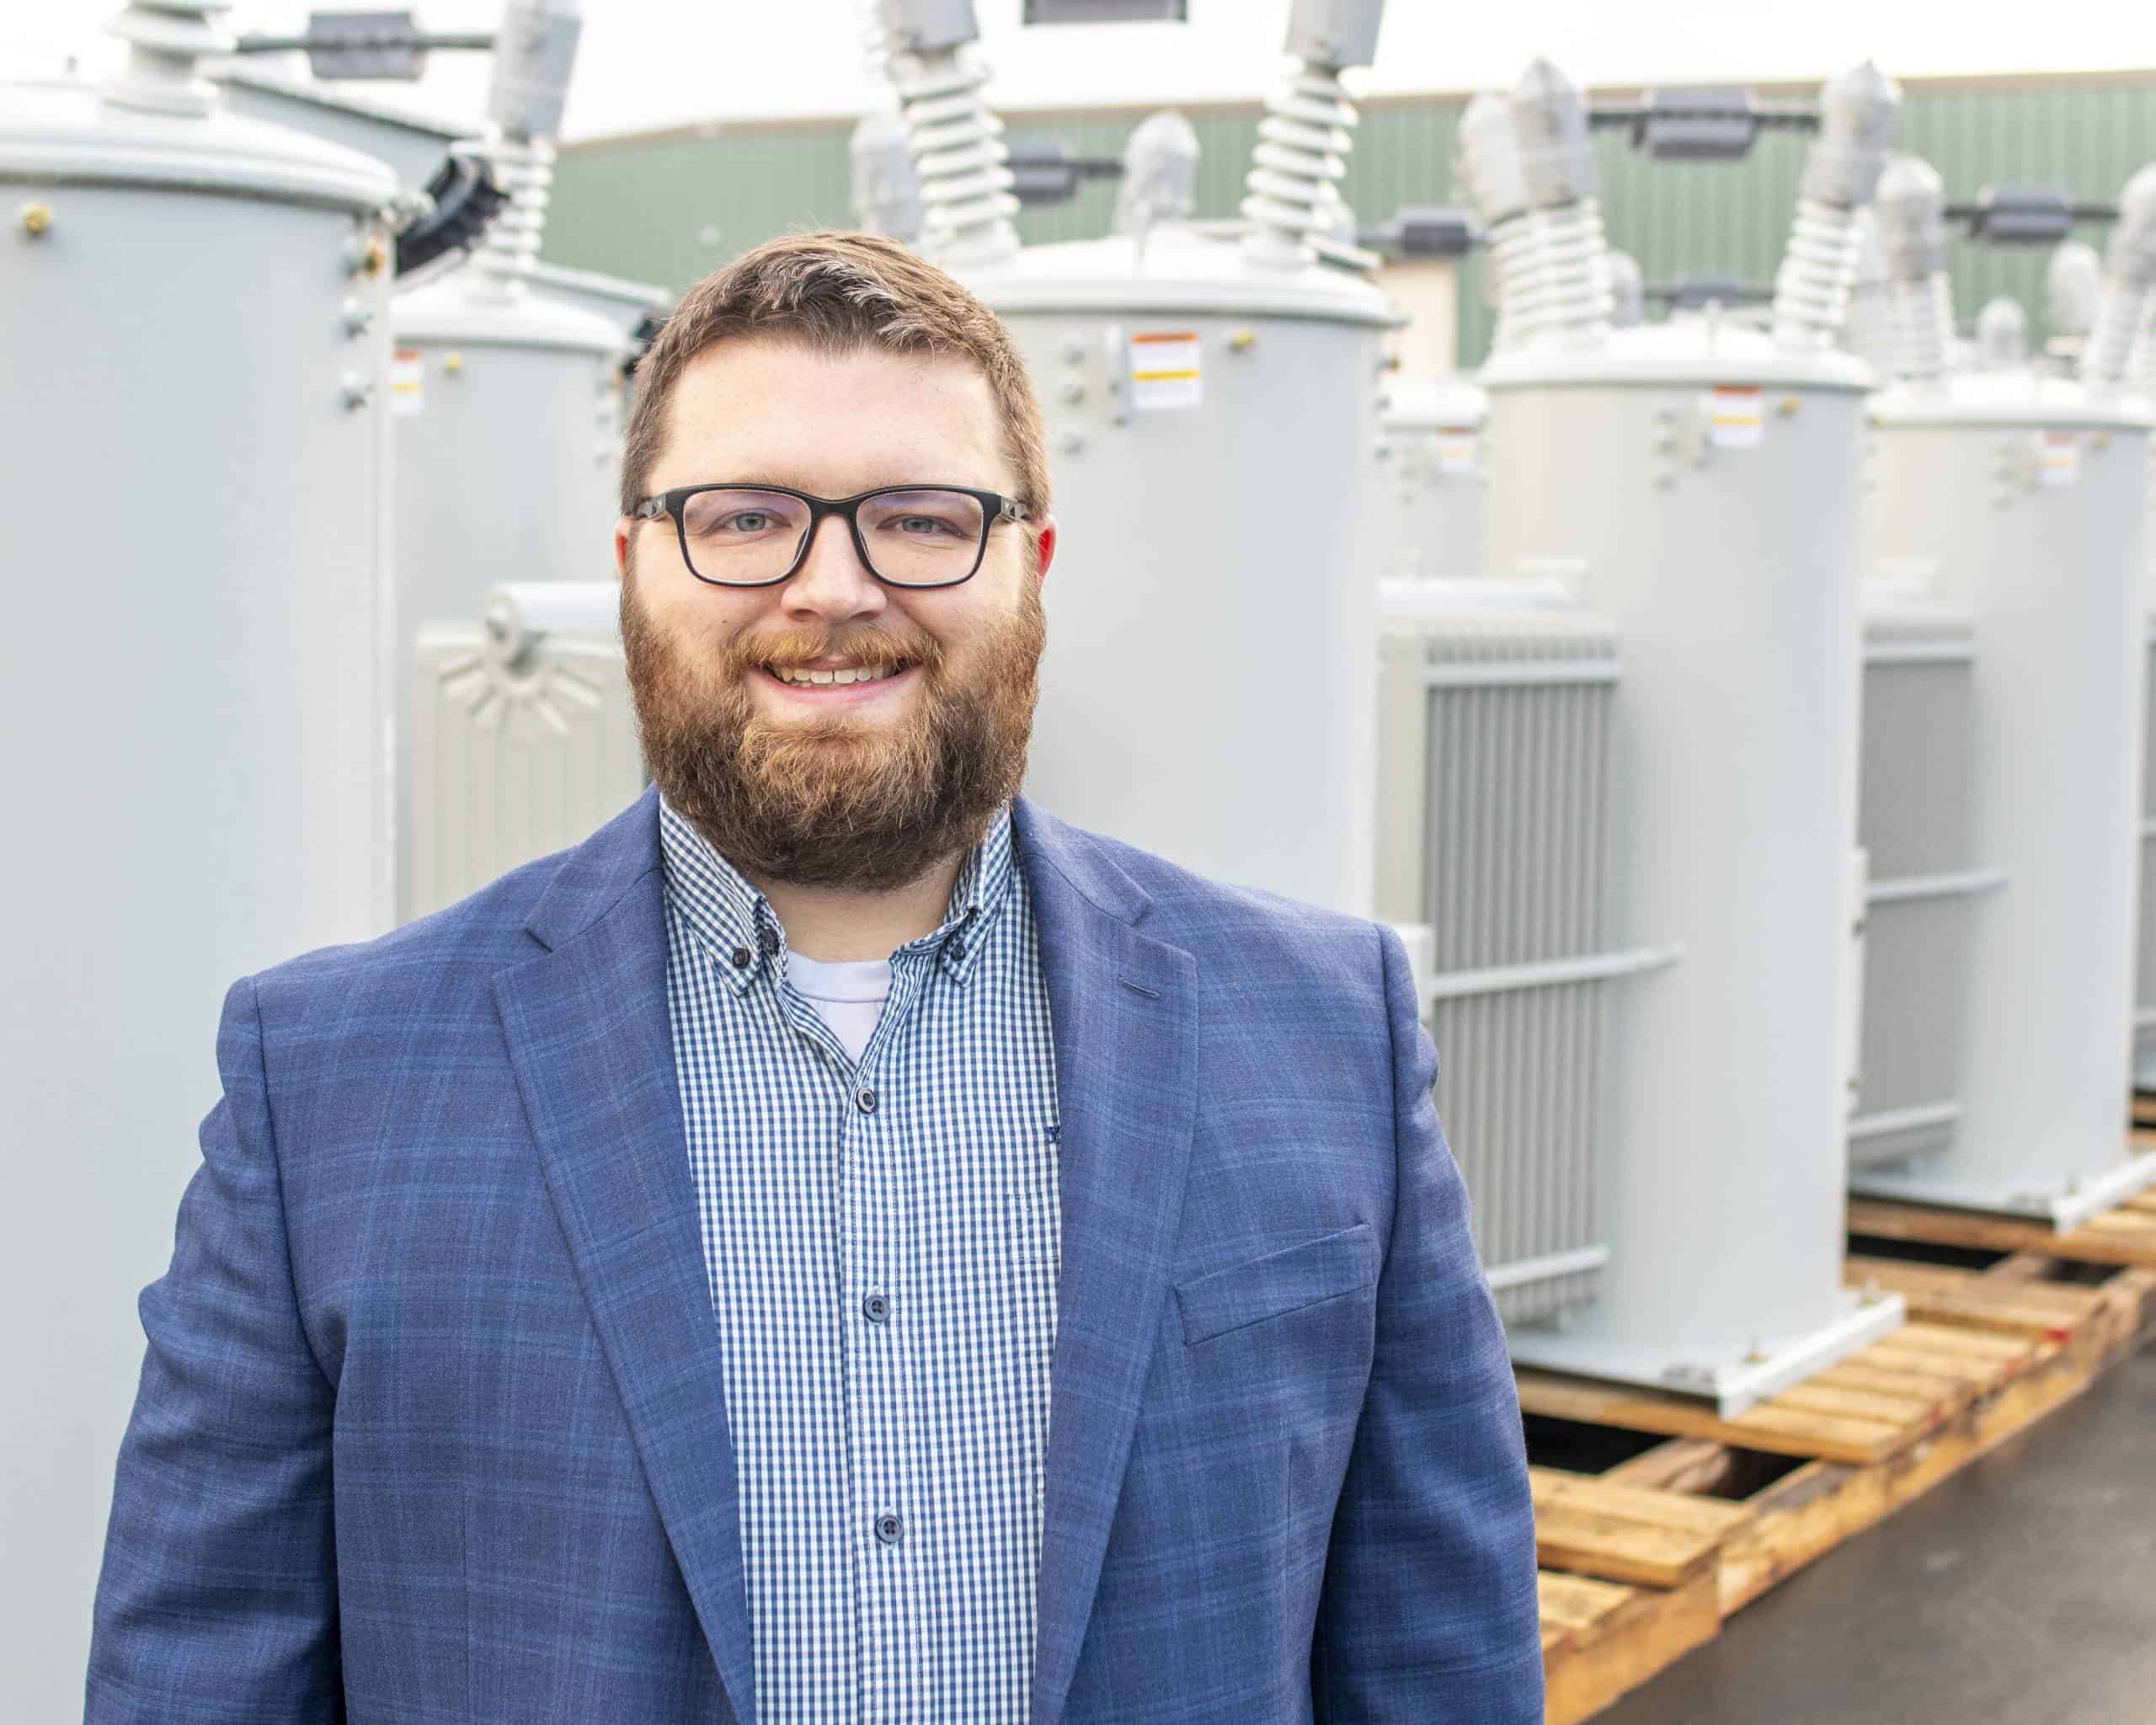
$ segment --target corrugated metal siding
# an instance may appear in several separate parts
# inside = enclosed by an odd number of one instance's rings
[[[682,286],[762,239],[793,229],[851,223],[848,144],[851,120],[730,126],[571,146],[561,157],[546,249],[551,261]],[[2080,199],[2108,200],[2156,150],[2156,72],[2127,78],[1910,84],[1901,120],[1901,144],[1933,161],[1957,198],[1989,184],[2060,185]],[[1769,280],[1781,254],[1806,142],[1800,135],[1768,133],[1744,165],[1653,164],[1634,156],[1617,136],[1598,137],[1611,240],[1637,256],[1650,281],[1689,274]],[[1459,96],[1375,101],[1366,107],[1346,190],[1366,225],[1384,221],[1404,204],[1454,202],[1452,158]],[[1203,150],[1197,213],[1229,216],[1238,205],[1259,110],[1255,104],[1192,110]],[[2041,339],[2044,254],[1983,251],[1963,244],[1953,261],[1957,309],[1966,324],[1987,297],[2009,293],[2022,300]],[[1143,111],[1008,115],[1010,133],[1048,132],[1076,155],[1117,156]],[[1114,184],[1097,180],[1066,205],[1025,211],[1019,226],[1028,243],[1091,237],[1103,232],[1113,211]],[[1490,322],[1472,262],[1461,303],[1461,358],[1476,364],[1486,349]]]

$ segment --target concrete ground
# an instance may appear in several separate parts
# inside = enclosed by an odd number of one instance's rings
[[[1601,1714],[1595,1725],[2156,1725],[2156,1345],[2116,1367],[2088,1392],[1876,1527],[1842,1546],[1732,1619],[1718,1638]]]

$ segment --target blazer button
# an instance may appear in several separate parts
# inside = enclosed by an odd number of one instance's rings
[[[855,1100],[858,1109],[864,1114],[873,1114],[878,1107],[878,1098],[874,1090],[864,1087],[856,1092]]]

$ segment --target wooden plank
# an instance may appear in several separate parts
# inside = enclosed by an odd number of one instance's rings
[[[2084,1327],[2100,1319],[2105,1307],[2100,1297],[2089,1290],[2039,1283],[1993,1281],[1971,1271],[1851,1254],[1845,1265],[1844,1279],[1851,1287],[1874,1286],[1901,1295],[1912,1316],[2014,1334],[2037,1336],[2061,1343],[2070,1342]]]
[[[1566,1503],[1601,1513],[1721,1540],[1748,1520],[1750,1513],[1739,1504],[1700,1496],[1691,1492],[1641,1485],[1609,1474],[1588,1475],[1547,1467],[1529,1467],[1531,1489],[1538,1509],[1546,1503]]]
[[[1780,1454],[1865,1462],[1879,1460],[1921,1435],[1921,1429],[1907,1429],[1887,1421],[1839,1416],[1815,1409],[1778,1407],[1773,1398],[1731,1419],[1724,1419],[1709,1403],[1652,1391],[1618,1386],[1536,1370],[1519,1370],[1514,1374],[1524,1412],[1662,1435],[1700,1438]]]
[[[1705,1439],[1672,1437],[1598,1476],[1604,1481],[1661,1487],[1682,1493],[1706,1497],[1714,1495],[1730,1479],[1734,1454],[1727,1445]]]
[[[1554,1583],[1593,1587],[1600,1584],[1545,1574],[1542,1579],[1545,1643],[1553,1620],[1562,1637],[1545,1655],[1546,1725],[1579,1725],[1720,1632],[1717,1574],[1709,1569],[1674,1589],[1625,1589],[1620,1601],[1597,1600],[1591,1621],[1576,1624],[1552,1616]]]
[[[2063,1233],[2040,1223],[2004,1217],[1853,1198],[1848,1205],[1847,1228],[1852,1235],[2008,1252],[2033,1252],[2086,1262],[2156,1268],[2156,1230],[2124,1232],[2089,1225]]]
[[[1561,1502],[1537,1503],[1535,1518],[1538,1561],[1542,1567],[1621,1583],[1664,1588],[1674,1587],[1706,1571],[1715,1561],[1720,1538],[1604,1514]]]
[[[1812,1384],[1875,1390],[1920,1398],[1935,1418],[1949,1418],[1973,1398],[1977,1390],[1967,1378],[1924,1370],[1915,1365],[1892,1366],[1866,1357],[1843,1361],[1806,1381]]]

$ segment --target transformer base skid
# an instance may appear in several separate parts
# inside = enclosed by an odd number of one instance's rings
[[[1849,1281],[1901,1295],[1911,1320],[1892,1337],[1736,1421],[1721,1422],[1698,1403],[1634,1391],[1549,1397],[1543,1374],[1521,1375],[1540,1567],[1542,1632],[1550,1725],[1583,1722],[1718,1633],[1721,1622],[1835,1546],[1868,1529],[2077,1396],[2147,1338],[2156,1303],[2156,1270],[2093,1266],[2024,1252],[1972,1271],[1967,1251],[1945,1251],[1951,1263],[1852,1256]],[[1868,1461],[1833,1457],[1865,1424],[1873,1427]],[[1756,1417],[1780,1406],[1771,1425]]]
[[[2104,1214],[2129,1205],[2156,1183],[2156,1148],[2145,1148],[2100,1177],[2047,1189],[2005,1184],[1985,1185],[1938,1178],[1920,1167],[1904,1174],[1870,1168],[1851,1171],[1849,1189],[1856,1198],[2035,1220],[2041,1225],[2063,1234],[2097,1221]]]
[[[1903,1319],[1900,1303],[1890,1295],[1872,1299],[1847,1293],[1841,1310],[1830,1322],[1806,1334],[1744,1354],[1672,1365],[1670,1350],[1617,1343],[1593,1332],[1523,1325],[1508,1332],[1508,1343],[1515,1366],[1643,1389],[1690,1407],[1706,1401],[1721,1418],[1735,1416],[1859,1351],[1893,1331]]]
[[[1981,1250],[2034,1252],[2086,1263],[2156,1268],[2156,1192],[2143,1191],[2069,1229],[2057,1229],[2044,1222],[1959,1210],[1853,1197],[1847,1210],[1850,1233],[1884,1240]]]

